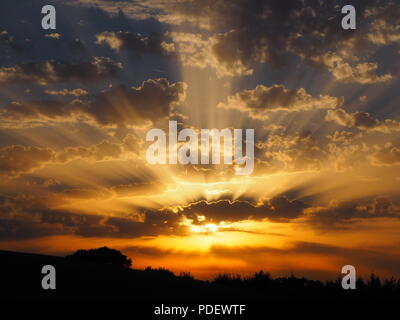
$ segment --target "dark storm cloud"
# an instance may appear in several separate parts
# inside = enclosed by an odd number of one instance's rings
[[[76,81],[84,83],[101,80],[105,78],[110,78],[115,76],[122,67],[121,63],[113,61],[112,59],[104,57],[94,57],[91,62],[78,62],[74,63],[51,60],[39,62],[24,63],[13,66],[0,68],[0,83],[6,84],[13,83],[31,83],[41,85],[45,85],[56,82],[76,82]]]
[[[190,218],[196,221],[198,216],[204,215],[206,219],[218,222],[223,221],[237,221],[249,219],[259,220],[267,218],[270,220],[284,222],[301,217],[304,209],[309,206],[299,200],[289,200],[284,197],[275,197],[259,205],[252,204],[251,202],[239,200],[232,201],[226,200],[221,200],[208,202],[204,200],[192,203],[183,207],[181,213]]]
[[[168,117],[176,105],[184,101],[186,93],[186,84],[182,82],[170,83],[164,78],[150,79],[143,82],[141,86],[132,88],[122,85],[103,91],[97,95],[93,96],[88,96],[83,100],[73,100],[68,103],[54,100],[25,102],[15,102],[3,109],[2,113],[2,117],[6,119],[21,120],[28,120],[46,118],[69,117],[73,115],[84,115],[95,121],[101,126],[122,126],[139,124],[143,124],[143,121],[156,121]]]

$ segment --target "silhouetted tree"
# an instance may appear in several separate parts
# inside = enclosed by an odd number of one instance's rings
[[[106,263],[123,267],[128,268],[132,265],[132,260],[127,257],[117,250],[106,247],[101,247],[101,248],[85,250],[81,249],[77,251],[71,255],[66,256],[67,259],[73,259],[90,261],[97,262]]]

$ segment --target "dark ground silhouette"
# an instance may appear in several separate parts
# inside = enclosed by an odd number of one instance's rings
[[[396,279],[382,281],[373,274],[368,280],[358,279],[356,290],[342,290],[341,280],[321,282],[293,276],[285,278],[272,278],[269,273],[261,271],[250,277],[242,277],[237,275],[221,274],[211,281],[196,280],[190,273],[184,273],[177,275],[166,269],[153,269],[149,267],[144,270],[129,269],[131,261],[114,249],[103,248],[79,251],[65,258],[52,256],[4,251],[0,251],[0,277],[1,289],[0,298],[5,299],[66,300],[92,300],[101,299],[147,301],[165,301],[228,300],[254,301],[265,300],[298,300],[317,299],[321,300],[342,299],[400,299],[400,280]],[[45,290],[40,286],[44,275],[40,272],[44,265],[53,265],[56,270],[56,290]]]

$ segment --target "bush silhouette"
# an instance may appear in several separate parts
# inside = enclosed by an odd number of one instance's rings
[[[269,273],[261,270],[255,273],[251,276],[245,277],[238,275],[232,275],[225,273],[217,275],[210,283],[218,284],[230,287],[249,289],[275,296],[290,298],[332,298],[336,297],[349,298],[400,298],[400,279],[393,278],[382,281],[375,274],[371,274],[370,278],[365,282],[361,277],[357,281],[356,290],[343,290],[340,279],[322,282],[317,280],[296,277],[292,274],[288,277],[273,278]]]
[[[106,263],[126,268],[129,268],[132,264],[132,260],[127,257],[117,250],[106,247],[101,247],[101,248],[85,250],[81,249],[77,251],[71,255],[66,256],[67,259],[72,259],[90,261],[97,262]]]

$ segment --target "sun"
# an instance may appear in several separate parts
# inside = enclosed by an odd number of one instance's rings
[[[206,224],[205,227],[209,232],[214,232],[218,231],[218,229],[217,225],[210,223],[211,224]]]
[[[218,227],[216,224],[210,223],[209,224],[201,225],[191,225],[191,228],[192,232],[197,233],[214,233],[218,231]]]

